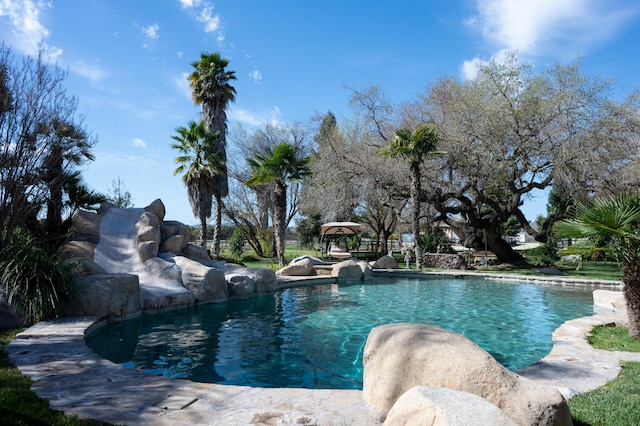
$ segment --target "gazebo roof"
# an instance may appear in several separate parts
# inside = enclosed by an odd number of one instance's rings
[[[321,225],[321,235],[348,234],[356,234],[361,229],[362,225],[352,222],[329,222]]]

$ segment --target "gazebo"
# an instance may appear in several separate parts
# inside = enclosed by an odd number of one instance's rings
[[[321,225],[320,246],[320,254],[323,259],[326,257],[340,258],[348,258],[352,256],[353,249],[359,250],[359,245],[360,239],[358,235],[362,225],[352,222],[329,222]],[[349,248],[348,239],[343,237],[351,235],[355,236],[355,241]],[[340,247],[335,243],[339,240],[344,241],[344,247]]]

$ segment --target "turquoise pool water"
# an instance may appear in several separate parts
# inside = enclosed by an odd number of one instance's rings
[[[386,323],[407,322],[435,324],[466,336],[489,352],[501,363],[511,370],[516,370],[536,362],[552,349],[552,332],[566,320],[593,314],[592,292],[559,287],[485,280],[481,278],[448,278],[377,278],[370,282],[345,285],[332,284],[285,289],[273,294],[157,314],[147,314],[138,318],[103,326],[87,337],[87,345],[102,357],[131,368],[141,369],[150,373],[196,381],[264,387],[362,388],[362,355],[368,333],[374,327]]]

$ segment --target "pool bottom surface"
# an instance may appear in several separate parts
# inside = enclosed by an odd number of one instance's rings
[[[489,352],[508,369],[516,370],[534,363],[549,352],[552,346],[551,335],[565,320],[593,314],[592,292],[526,283],[504,283],[475,278],[377,278],[372,281],[348,285],[333,284],[285,289],[268,295],[158,314],[148,314],[132,320],[106,325],[87,337],[88,346],[103,357],[126,366],[169,377],[186,378],[194,381],[262,387],[347,388],[362,389],[362,355],[367,336],[372,328],[387,323],[407,322],[437,325],[466,336]]]

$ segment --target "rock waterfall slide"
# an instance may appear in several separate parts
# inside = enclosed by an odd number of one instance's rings
[[[139,276],[141,302],[144,308],[154,304],[160,308],[167,303],[171,305],[186,305],[193,304],[194,300],[192,293],[177,280],[142,262],[138,250],[138,233],[140,220],[145,212],[145,208],[110,208],[102,219],[100,226],[100,239],[96,247],[93,260],[110,273],[122,273],[135,275]],[[155,267],[158,263],[151,263]]]

